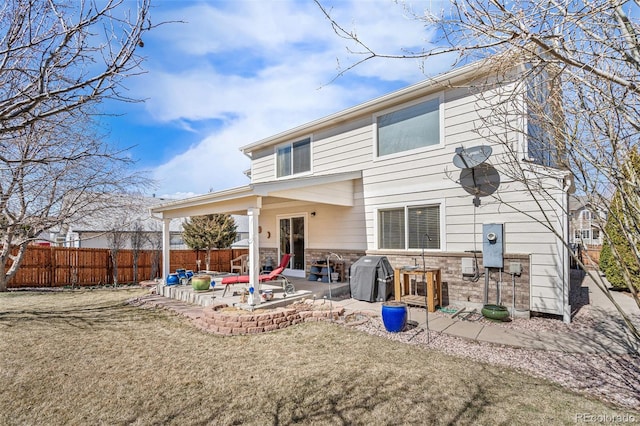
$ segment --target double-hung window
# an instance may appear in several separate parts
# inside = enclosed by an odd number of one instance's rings
[[[424,206],[411,206],[389,209],[382,209],[378,211],[378,245],[380,249],[441,249],[440,222],[440,205],[426,205]]]
[[[377,117],[377,155],[382,156],[439,144],[440,140],[440,98],[434,98],[411,106],[386,113]]]
[[[279,146],[276,151],[276,171],[277,177],[283,177],[301,173],[308,172],[311,170],[311,141],[309,137],[305,139],[288,144]]]

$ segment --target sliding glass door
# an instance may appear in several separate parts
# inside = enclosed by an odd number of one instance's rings
[[[290,253],[292,256],[285,273],[295,276],[305,277],[305,258],[304,254],[305,246],[305,216],[293,216],[291,217],[279,217],[279,257],[281,258],[286,253]]]

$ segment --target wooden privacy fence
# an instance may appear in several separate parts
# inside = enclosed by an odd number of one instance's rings
[[[41,287],[89,286],[113,284],[113,265],[109,249],[96,249],[29,246],[17,274],[8,282],[8,288]],[[140,250],[138,260],[138,276],[136,281],[134,274],[134,258],[132,250],[121,250],[118,254],[118,283],[121,284],[158,278],[161,274],[162,256],[160,252],[151,250]],[[205,252],[190,250],[171,250],[170,271],[182,268],[197,271],[197,259],[201,260],[201,269],[205,269]],[[224,249],[211,251],[210,269],[229,273],[231,259],[248,253],[248,249]]]
[[[600,256],[602,246],[598,245],[586,245],[582,251],[582,260],[587,268],[592,269],[599,270]]]

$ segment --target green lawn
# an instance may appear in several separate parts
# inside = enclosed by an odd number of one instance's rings
[[[202,333],[186,320],[167,311],[137,308],[125,304],[127,299],[144,293],[139,289],[39,293],[0,293],[0,424],[58,425],[63,424],[165,424],[188,425],[221,424],[489,424],[574,424],[580,415],[628,416],[640,422],[640,414],[619,409],[566,390],[557,385],[507,369],[456,358],[327,323],[310,323],[263,335],[224,337]]]

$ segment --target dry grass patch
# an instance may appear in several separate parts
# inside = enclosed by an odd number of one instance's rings
[[[581,413],[633,416],[638,421],[640,414],[618,409],[573,393],[551,383],[506,369],[456,358],[327,323],[309,323],[262,335],[223,337],[200,332],[186,320],[162,309],[143,309],[126,305],[126,299],[140,295],[141,290],[55,292],[51,293],[11,293],[0,295],[0,424],[277,424],[573,424]]]

